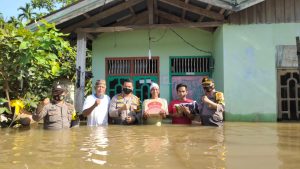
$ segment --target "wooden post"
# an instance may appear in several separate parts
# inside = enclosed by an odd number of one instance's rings
[[[76,67],[76,72],[77,70],[76,76],[75,95],[75,106],[76,112],[82,113],[83,104],[84,100],[85,80],[86,59],[86,46],[87,42],[86,33],[79,32],[78,34],[77,32],[77,48]]]
[[[154,0],[148,0],[147,2],[148,10],[149,14],[148,12],[149,22],[147,23],[152,24],[154,23],[154,8],[153,10],[154,6]]]

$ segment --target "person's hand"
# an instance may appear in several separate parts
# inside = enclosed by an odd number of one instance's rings
[[[166,118],[166,111],[165,110],[161,110],[159,113],[159,114],[162,118]]]
[[[50,99],[49,98],[45,98],[42,102],[43,105],[46,105],[50,103]]]
[[[101,103],[101,99],[96,99],[95,103],[93,104],[96,106],[97,106]]]
[[[187,115],[189,115],[191,113],[188,107],[182,105],[181,108],[182,112]]]
[[[135,121],[135,117],[131,116],[127,116],[125,119],[128,124],[130,124],[134,122]]]
[[[182,107],[181,105],[180,105],[176,107],[176,114],[175,112],[173,116],[177,117],[181,117],[183,112]]]
[[[202,97],[202,101],[205,103],[208,103],[210,100],[209,99],[206,95]]]
[[[127,110],[129,110],[129,105],[124,104],[121,108],[119,108],[120,111]]]
[[[150,117],[150,115],[146,110],[143,115],[144,118],[146,119]]]

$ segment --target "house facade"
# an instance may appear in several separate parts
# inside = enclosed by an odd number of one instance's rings
[[[201,83],[202,77],[209,76],[215,80],[216,89],[224,92],[226,103],[225,119],[229,121],[250,121],[273,122],[280,120],[299,120],[300,106],[300,93],[296,38],[300,33],[300,12],[296,10],[300,5],[297,0],[264,0],[233,1],[179,0],[140,0],[118,1],[79,1],[79,2],[46,17],[48,21],[57,23],[58,28],[65,32],[71,33],[71,37],[76,37],[78,50],[77,67],[81,74],[80,83],[76,90],[77,110],[82,106],[85,63],[85,54],[87,45],[92,51],[92,64],[94,79],[106,79],[108,85],[107,92],[111,97],[121,91],[121,84],[124,79],[130,78],[134,81],[135,93],[143,100],[150,96],[149,87],[152,81],[159,83],[162,97],[170,101],[176,96],[175,88],[178,83],[187,83],[189,88],[189,96],[197,101],[202,93]]]

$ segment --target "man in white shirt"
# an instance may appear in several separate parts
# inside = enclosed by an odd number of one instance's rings
[[[107,125],[108,123],[108,109],[110,101],[110,97],[105,94],[106,90],[106,84],[105,80],[97,80],[95,84],[95,94],[89,95],[86,99],[83,106],[83,116],[87,117],[87,125],[90,126],[94,126]]]

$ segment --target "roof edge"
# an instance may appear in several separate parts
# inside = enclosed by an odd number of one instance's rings
[[[115,1],[113,0],[82,0],[84,1],[76,2],[66,7],[58,10],[51,14],[47,15],[43,18],[42,19],[47,21],[48,22],[52,23],[59,24],[76,17],[85,13],[92,10],[102,6],[110,2]],[[38,22],[32,23],[27,26],[28,29],[32,30],[36,30],[37,26],[41,24],[42,24],[39,20]]]

